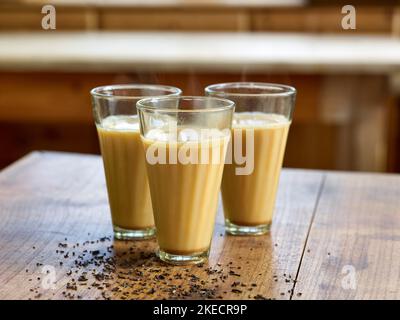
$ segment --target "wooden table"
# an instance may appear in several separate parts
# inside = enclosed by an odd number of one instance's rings
[[[109,299],[195,298],[252,299],[257,298],[294,299],[373,299],[400,298],[400,177],[396,175],[314,171],[285,169],[282,173],[274,223],[270,234],[257,237],[232,237],[224,233],[221,209],[219,212],[209,262],[203,266],[169,267],[159,262],[154,256],[155,240],[128,242],[113,240],[101,161],[99,157],[64,153],[34,152],[0,173],[0,299]]]

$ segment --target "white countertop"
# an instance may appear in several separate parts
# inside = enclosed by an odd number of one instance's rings
[[[184,71],[261,72],[277,71],[281,72],[330,73],[352,73],[356,72],[367,73],[394,73],[400,71],[400,40],[386,36],[338,36],[280,33],[173,33],[151,32],[75,32],[43,31],[32,33],[14,33],[6,32],[0,33],[0,71],[93,71],[97,72],[114,71]]]

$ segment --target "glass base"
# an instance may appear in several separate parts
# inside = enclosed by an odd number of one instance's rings
[[[225,228],[226,232],[232,235],[261,235],[265,234],[269,232],[271,224],[266,224],[254,226],[243,226],[237,225],[231,222],[227,219],[225,219]]]
[[[201,263],[208,259],[209,254],[209,250],[204,251],[202,252],[185,255],[181,255],[171,254],[164,251],[158,248],[157,255],[162,261],[172,264],[179,265],[192,264],[196,264]]]
[[[113,225],[114,235],[115,238],[119,240],[137,240],[148,239],[154,237],[156,231],[155,227],[153,227],[142,229],[134,230],[126,229]]]

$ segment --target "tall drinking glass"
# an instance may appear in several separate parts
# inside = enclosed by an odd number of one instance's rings
[[[234,106],[233,102],[225,99],[206,97],[160,97],[140,100],[137,104],[141,128],[141,134],[146,156],[146,163],[159,247],[158,253],[161,260],[174,264],[195,263],[201,262],[208,257],[214,226],[218,199],[226,152],[229,141]]]
[[[145,97],[166,95],[171,96],[178,96],[182,93],[180,89],[173,87],[157,85],[131,84],[133,85],[113,85],[94,88],[91,92],[94,116],[99,138],[105,173],[114,234],[116,239],[143,239],[155,235],[155,229],[148,183],[145,166],[145,158],[139,130],[139,123],[136,106],[137,101]]]
[[[269,231],[272,221],[278,184],[289,128],[292,118],[295,101],[296,91],[293,87],[277,84],[242,82],[236,83],[227,83],[210,85],[205,89],[206,95],[227,98],[235,102],[236,108],[232,128],[232,142],[229,149],[222,182],[222,195],[226,228],[227,232],[236,235],[256,235],[263,234]]]

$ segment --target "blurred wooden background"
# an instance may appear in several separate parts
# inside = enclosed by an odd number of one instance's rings
[[[55,6],[57,11],[57,30],[123,30],[196,31],[272,31],[344,33],[340,23],[343,16],[340,9],[349,1],[325,0],[198,0],[117,0],[110,1],[94,0],[54,0],[50,2]],[[400,13],[398,1],[382,0],[377,1],[359,0],[354,0],[350,3],[356,7],[357,17],[357,33],[374,33],[389,34],[400,31],[399,18]],[[49,2],[42,0],[1,0],[0,30],[41,30],[41,7]]]
[[[91,112],[89,89],[99,85],[135,82],[168,84],[180,87],[186,94],[201,95],[205,86],[212,83],[231,81],[253,81],[276,82],[294,85],[298,90],[298,99],[285,158],[285,166],[306,168],[381,171],[400,171],[399,104],[398,70],[379,70],[379,62],[374,61],[378,66],[372,72],[352,71],[351,64],[344,72],[328,73],[323,71],[307,72],[293,71],[281,66],[262,72],[222,70],[210,71],[188,70],[178,71],[148,70],[143,71],[121,70],[91,71],[84,68],[80,71],[40,70],[7,67],[0,70],[0,169],[29,151],[39,149],[98,153],[99,149]],[[109,4],[99,1],[74,1],[58,0],[52,1],[57,11],[57,31],[45,31],[41,29],[41,7],[47,1],[35,0],[5,1],[0,3],[0,37],[18,31],[43,33],[65,31],[80,33],[100,31],[135,32],[141,31],[220,32],[291,32],[314,35],[380,35],[384,37],[400,38],[400,8],[389,1],[379,1],[375,5],[355,0],[357,14],[357,29],[344,31],[341,26],[341,2],[327,1],[219,1],[213,0],[151,1],[117,0]],[[27,46],[22,49],[28,59],[31,48]],[[110,46],[112,42],[99,45]]]

